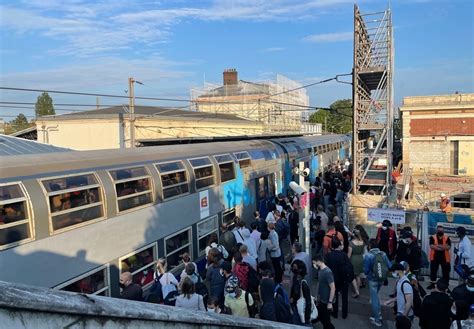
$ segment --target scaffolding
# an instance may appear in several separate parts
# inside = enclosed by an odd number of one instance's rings
[[[393,103],[393,46],[391,13],[390,9],[382,12],[372,13],[362,15],[357,5],[354,5],[354,55],[353,78],[353,129],[354,133],[353,148],[353,161],[354,167],[353,178],[354,194],[369,192],[382,195],[389,194],[391,190],[392,155],[393,145],[393,122],[394,118]]]
[[[309,111],[304,107],[309,106],[309,97],[304,89],[301,84],[282,75],[277,74],[275,80],[270,81],[258,82],[258,83],[239,80],[237,84],[220,86],[215,84],[204,83],[204,87],[195,87],[190,90],[190,96],[193,101],[192,110],[206,112],[232,114],[245,119],[262,122],[265,126],[266,133],[294,131],[300,131],[303,124],[308,122],[309,116]]]

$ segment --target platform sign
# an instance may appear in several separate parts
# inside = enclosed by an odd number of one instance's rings
[[[437,225],[443,225],[445,233],[452,238],[456,238],[456,231],[457,227],[462,226],[466,229],[467,236],[469,237],[471,241],[474,241],[474,216],[467,215],[463,214],[446,213],[436,212],[430,212],[427,214],[428,224],[428,231],[429,235],[436,234],[437,229]]]
[[[383,220],[389,220],[393,224],[405,224],[406,219],[405,218],[405,211],[403,210],[394,209],[372,208],[367,208],[367,220],[375,222],[383,222]]]
[[[199,199],[200,213],[200,217],[201,219],[205,218],[209,216],[209,192],[210,191],[207,190],[199,192]]]

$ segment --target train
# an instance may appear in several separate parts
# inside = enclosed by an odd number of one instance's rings
[[[267,202],[280,193],[286,194],[290,181],[297,180],[293,170],[302,160],[310,171],[311,181],[330,164],[350,157],[351,136],[345,135],[323,135],[190,144],[154,146],[130,149],[84,151],[6,156],[0,162],[0,280],[78,292],[116,297],[120,295],[119,278],[121,272],[130,271],[134,280],[146,289],[153,281],[154,266],[159,258],[166,257],[169,269],[178,276],[183,267],[181,256],[187,252],[193,260],[202,260],[209,235],[218,233],[221,223],[231,223],[237,215],[249,222],[255,210],[266,211]]]

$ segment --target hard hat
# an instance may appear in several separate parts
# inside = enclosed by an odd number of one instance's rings
[[[441,193],[440,196],[442,198],[446,197],[446,194],[445,193]]]

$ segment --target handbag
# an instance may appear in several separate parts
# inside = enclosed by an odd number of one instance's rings
[[[300,317],[301,323],[306,323],[305,319],[305,315],[306,301],[305,297],[303,296],[302,287],[303,282],[304,282],[308,285],[309,284],[305,281],[307,280],[302,280],[300,286],[300,297],[297,301],[296,305],[299,317]],[[318,315],[318,311],[316,306],[315,299],[313,296],[309,296],[311,297],[311,310],[310,321],[313,321],[317,319]]]
[[[169,295],[168,294],[174,291],[178,291],[176,290],[176,286],[174,284],[170,283],[169,278],[170,273],[168,273],[166,274],[167,284],[163,285],[162,287],[162,291],[163,299],[167,299],[165,298]]]

